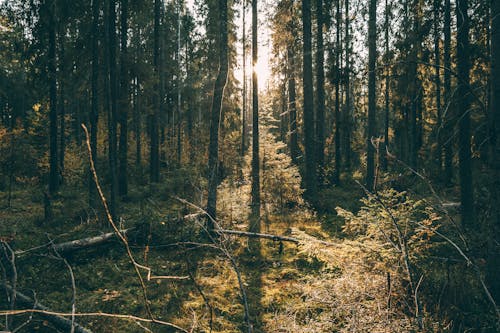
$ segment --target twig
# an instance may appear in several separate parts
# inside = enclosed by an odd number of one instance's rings
[[[269,239],[275,241],[281,241],[292,242],[297,244],[300,243],[300,240],[296,238],[286,236],[272,235],[274,234],[259,233],[242,231],[232,230],[221,229],[217,230],[214,230],[218,233],[223,234],[243,236],[251,238],[260,238]]]
[[[125,248],[129,259],[133,266],[141,286],[145,306],[150,322],[159,323],[165,323],[154,318],[151,310],[147,293],[147,288],[139,268],[146,270],[148,273],[148,278],[152,272],[150,268],[137,263],[132,253],[126,236],[120,232],[120,230],[115,223],[111,214],[105,197],[99,182],[93,159],[89,133],[85,125],[81,124],[86,136],[86,142],[89,158],[90,168],[101,200],[106,212],[107,218],[116,235],[121,241]],[[186,332],[187,331],[177,326],[176,328]],[[171,324],[167,323],[167,325],[172,326]]]
[[[200,285],[196,282],[195,278],[190,269],[191,263],[188,257],[186,257],[186,261],[188,268],[188,273],[196,289],[197,289],[204,301],[209,310],[210,315],[209,324],[209,333],[211,333],[213,328],[213,315],[214,311],[212,306],[209,300],[203,291]]]

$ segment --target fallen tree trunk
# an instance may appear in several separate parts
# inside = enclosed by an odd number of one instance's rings
[[[80,239],[66,242],[52,245],[51,247],[55,252],[60,253],[67,253],[73,251],[95,246],[100,244],[105,243],[116,237],[116,232],[110,232],[97,236]],[[127,229],[119,231],[124,234],[134,229]]]
[[[15,292],[16,300],[20,303],[26,306],[32,307],[34,309],[42,312],[38,312],[49,321],[59,328],[69,332],[74,325],[74,333],[92,333],[92,331],[82,326],[75,322],[73,323],[71,320],[58,315],[46,313],[43,312],[52,312],[52,310],[45,306],[35,301],[28,296],[14,289],[9,285],[0,281],[0,285],[2,285],[11,294]]]
[[[241,231],[220,229],[215,231],[218,233],[223,234],[228,234],[232,235],[243,236],[251,238],[261,238],[268,239],[276,241],[283,241],[292,242],[297,244],[300,242],[298,239],[291,237],[274,235],[270,234],[258,233]]]

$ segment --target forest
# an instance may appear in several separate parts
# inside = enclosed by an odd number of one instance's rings
[[[0,0],[0,332],[226,332],[314,333],[329,332],[500,332],[500,19],[500,0]]]

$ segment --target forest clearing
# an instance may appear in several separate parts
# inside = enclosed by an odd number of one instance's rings
[[[235,0],[74,0],[0,0],[0,332],[249,332],[383,332],[500,332],[500,92],[500,0],[469,0]]]

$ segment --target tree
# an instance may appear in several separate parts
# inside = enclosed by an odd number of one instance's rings
[[[451,7],[450,0],[445,0],[444,5],[444,48],[443,52],[444,72],[444,94],[445,100],[448,106],[447,111],[443,118],[444,123],[444,135],[446,136],[447,142],[444,146],[445,153],[444,160],[444,180],[447,185],[451,185],[453,174],[453,142],[454,144],[453,135],[453,108],[451,98],[452,98],[451,81]]]
[[[376,72],[375,74],[376,59],[376,0],[370,0],[369,7],[368,38],[369,55],[368,73],[368,115],[367,138],[367,162],[366,185],[371,190],[375,190],[375,164],[374,157],[375,149],[372,143],[372,139],[375,137],[376,125],[376,120],[375,116],[376,112]]]
[[[491,0],[491,72],[490,76],[492,89],[491,94],[490,115],[493,125],[493,130],[490,137],[491,153],[491,168],[493,172],[492,177],[491,189],[493,208],[491,225],[490,244],[489,254],[490,260],[488,264],[488,279],[492,288],[493,297],[498,301],[500,298],[500,287],[498,283],[498,277],[500,273],[500,259],[498,255],[499,249],[498,243],[494,240],[499,240],[500,230],[500,135],[500,0]]]
[[[108,54],[109,58],[108,62],[109,76],[109,86],[110,96],[108,118],[109,130],[108,134],[109,146],[110,180],[111,185],[110,194],[110,208],[113,218],[117,217],[118,210],[117,203],[118,180],[117,173],[117,140],[116,136],[117,130],[117,84],[116,61],[116,5],[115,0],[109,0],[108,19]]]
[[[49,20],[49,37],[48,62],[49,90],[49,96],[50,112],[49,116],[50,122],[49,128],[50,146],[50,153],[49,162],[50,166],[49,175],[49,192],[52,196],[58,191],[59,185],[59,171],[57,142],[58,136],[58,131],[57,118],[58,114],[57,109],[57,74],[56,70],[57,66],[56,49],[56,0],[46,0],[46,5],[48,10]]]
[[[259,221],[260,215],[260,170],[259,147],[259,120],[258,89],[258,80],[256,68],[258,57],[258,31],[257,4],[257,0],[252,0],[252,78],[252,117],[253,121],[252,132],[252,186],[251,190],[252,204],[252,214],[257,221]],[[252,223],[252,226],[256,228],[255,232],[260,230],[258,223]]]
[[[150,120],[150,181],[154,183],[159,182],[160,176],[159,144],[159,126],[161,110],[163,103],[163,99],[161,79],[162,73],[160,63],[161,43],[160,45],[161,13],[161,0],[155,0],[154,7],[154,58],[155,80],[156,91],[154,97],[155,101],[153,114]]]
[[[345,111],[343,114],[343,136],[344,134],[343,142],[344,146],[343,150],[344,166],[346,170],[350,170],[351,166],[351,133],[352,129],[351,118],[352,118],[351,111],[351,88],[350,77],[351,73],[350,64],[350,54],[351,50],[350,41],[350,23],[349,4],[349,0],[345,0],[345,69],[343,73],[342,78],[345,83]]]
[[[324,76],[324,56],[323,33],[324,20],[323,15],[323,0],[316,0],[316,19],[317,23],[316,38],[317,49],[316,52],[316,145],[317,149],[316,154],[317,160],[318,180],[321,185],[324,171],[324,159],[325,137],[325,99]]]
[[[208,168],[208,189],[207,208],[206,210],[210,217],[207,224],[209,231],[214,229],[213,221],[211,218],[216,219],[217,196],[217,188],[219,180],[218,174],[219,164],[218,152],[219,148],[219,132],[220,120],[224,91],[227,81],[229,68],[228,51],[228,13],[227,0],[218,0],[219,14],[219,68],[213,91],[213,96],[211,109],[209,149]]]
[[[470,74],[469,51],[469,29],[468,0],[457,0],[456,8],[457,24],[457,73],[458,79],[457,94],[458,98],[457,103],[457,111],[459,115],[459,168],[460,190],[461,206],[462,224],[471,226],[474,219],[472,178],[471,157],[470,120]]]
[[[385,96],[384,133],[384,137],[382,143],[380,147],[380,166],[382,170],[387,171],[388,167],[387,162],[387,152],[389,145],[389,125],[390,103],[390,70],[389,61],[390,57],[389,50],[389,23],[390,10],[388,0],[385,0],[385,21],[384,25],[385,37],[385,60],[384,58],[385,66]]]
[[[89,117],[90,123],[90,140],[92,152],[92,158],[95,166],[97,163],[97,144],[99,99],[98,92],[99,70],[99,51],[98,47],[99,29],[99,0],[92,0],[92,17],[91,40],[92,53],[91,76],[91,109]],[[92,208],[96,208],[96,198],[97,190],[93,175],[92,175],[89,169],[89,206]]]
[[[316,184],[317,180],[316,163],[314,141],[314,118],[312,62],[312,55],[311,0],[302,0],[303,44],[303,82],[304,126],[305,165],[305,172],[304,176],[306,192],[305,193],[309,200],[314,201],[316,198]]]
[[[341,46],[340,41],[341,13],[340,4],[340,0],[337,0],[336,5],[336,37],[335,48],[336,46],[335,55],[334,75],[335,91],[335,135],[334,139],[335,147],[335,163],[334,182],[339,185],[340,182],[340,175],[342,167],[341,140],[341,125],[340,102],[340,50]]]
[[[127,161],[128,157],[128,119],[129,97],[129,88],[128,61],[128,51],[127,47],[128,37],[128,0],[121,0],[121,33],[120,70],[120,117],[119,158],[118,183],[119,187],[118,191],[119,195],[123,197],[127,195],[128,191]]]
[[[436,137],[437,145],[437,154],[438,172],[442,172],[442,157],[443,155],[441,130],[442,126],[441,94],[441,73],[440,68],[441,64],[440,59],[440,37],[441,33],[440,28],[440,0],[434,0],[433,7],[434,33],[434,57],[435,79],[434,79],[436,95],[435,98],[437,118],[437,139]]]
[[[247,135],[247,86],[246,63],[246,42],[247,44],[246,35],[246,8],[247,0],[242,0],[242,21],[243,25],[242,30],[242,45],[243,61],[242,59],[243,67],[243,78],[242,101],[242,105],[241,118],[242,122],[241,141],[241,157],[243,157],[246,151]]]

